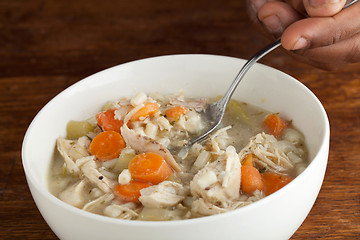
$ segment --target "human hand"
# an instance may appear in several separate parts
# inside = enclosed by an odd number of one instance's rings
[[[291,51],[293,55],[310,64],[325,69],[336,69],[345,64],[351,63],[360,62],[360,1],[345,9],[341,10],[345,4],[345,0],[275,0],[248,0],[249,11],[261,24],[268,33],[275,37],[281,37],[282,45],[285,49]]]

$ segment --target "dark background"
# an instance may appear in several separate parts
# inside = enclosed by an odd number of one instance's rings
[[[35,115],[50,99],[70,85],[95,72],[129,61],[161,55],[195,53],[224,55],[248,59],[258,50],[270,42],[252,22],[246,12],[245,1],[239,0],[199,0],[189,1],[159,0],[155,1],[137,0],[100,1],[82,0],[71,1],[9,0],[0,0],[0,171],[0,239],[56,239],[37,209],[29,192],[21,162],[21,146],[23,137],[28,126]],[[335,72],[327,72],[296,61],[279,48],[264,58],[261,62],[285,72],[298,79],[313,91],[323,104],[329,116],[331,127],[331,143],[328,167],[322,189],[316,202],[309,215],[292,239],[360,239],[360,64],[347,66]]]

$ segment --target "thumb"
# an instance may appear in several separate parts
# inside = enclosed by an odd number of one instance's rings
[[[305,9],[307,13],[310,17],[325,17],[332,16],[339,12],[343,8],[346,3],[346,0],[303,0],[303,2]]]

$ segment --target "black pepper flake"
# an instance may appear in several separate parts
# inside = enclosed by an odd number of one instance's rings
[[[210,190],[210,187],[206,187],[205,189],[206,191]]]
[[[104,177],[103,176],[99,176],[99,180],[102,180]]]

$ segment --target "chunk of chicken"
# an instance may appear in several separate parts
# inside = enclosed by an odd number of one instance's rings
[[[289,159],[288,157],[281,149],[276,138],[272,135],[267,134],[263,133],[260,133],[255,136],[251,138],[247,146],[242,149],[239,154],[240,159],[244,158],[250,153],[254,154],[257,158],[254,158],[254,162],[260,166],[265,167],[271,170],[276,171],[283,171],[289,169],[293,167],[293,163]]]
[[[193,213],[198,214],[209,216],[207,215],[213,215],[226,212],[229,211],[225,208],[219,207],[213,204],[208,202],[201,198],[192,203],[191,209]]]
[[[62,138],[58,138],[57,141],[57,148],[60,154],[63,158],[67,169],[70,173],[79,173],[79,168],[76,166],[75,161],[80,158],[87,156],[89,156],[88,147],[90,143],[90,140],[85,136],[81,137],[77,140],[69,140]]]
[[[86,200],[85,199],[84,197],[86,193],[85,192],[86,182],[85,180],[81,180],[76,183],[72,185],[67,188],[62,192],[59,195],[59,199],[71,205],[79,208],[83,206],[84,205]]]
[[[124,124],[121,129],[121,133],[126,143],[126,145],[134,149],[139,152],[153,152],[158,154],[163,157],[166,162],[176,171],[181,171],[181,169],[180,165],[176,162],[174,158],[167,148],[166,148],[162,145],[154,140],[148,137],[139,135],[135,132],[127,127],[127,124]]]
[[[111,192],[111,188],[112,184],[111,180],[104,176],[98,171],[97,166],[95,160],[95,156],[87,156],[89,157],[84,157],[77,160],[76,163],[77,167],[79,167],[82,173],[90,182],[94,184],[100,189],[104,192],[107,193]]]
[[[232,139],[231,138],[227,133],[227,129],[228,130],[232,128],[231,126],[227,126],[218,130],[213,134],[210,136],[207,142],[208,147],[209,147],[214,154],[223,154],[224,151],[229,144],[229,143]]]
[[[187,194],[187,192],[181,184],[175,182],[169,181],[164,181],[160,183],[160,184],[148,187],[140,190],[141,195],[139,198],[140,202],[146,207],[157,207],[155,208],[164,207],[171,207],[176,205],[184,199]]]
[[[130,208],[136,208],[133,203],[125,203],[127,204],[120,205],[116,204],[112,204],[108,206],[104,209],[104,215],[115,218],[125,219],[129,220],[134,219],[136,219],[138,215],[133,209]]]
[[[226,148],[226,152],[222,155],[215,161],[208,164],[195,175],[193,179],[190,183],[190,188],[191,192],[194,196],[198,196],[199,198],[203,198],[206,203],[216,204],[217,206],[221,207],[227,202],[235,199],[239,197],[240,186],[241,176],[241,164],[238,156],[234,147],[230,146]]]
[[[118,120],[124,120],[124,119],[127,114],[131,109],[131,106],[127,105],[120,105],[114,112],[114,118]]]
[[[60,154],[63,158],[67,169],[70,173],[79,173],[79,169],[76,165],[73,159],[71,159],[68,153],[71,148],[74,143],[75,145],[75,141],[71,140],[66,140],[62,138],[58,138],[57,141],[57,148]]]

